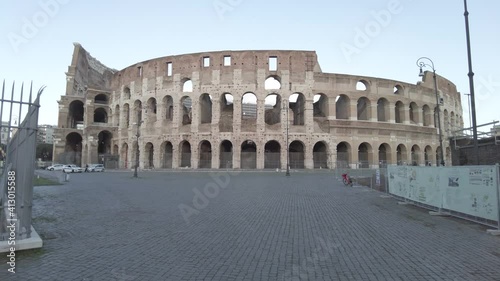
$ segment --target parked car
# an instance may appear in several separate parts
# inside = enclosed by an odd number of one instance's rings
[[[63,169],[63,172],[68,173],[81,173],[85,170],[84,169],[73,164],[69,165],[65,165]]]
[[[86,172],[104,172],[105,170],[105,168],[103,164],[89,164],[87,168],[86,167]]]
[[[47,170],[52,171],[59,171],[64,170],[62,169],[66,166],[62,164],[55,164],[53,165],[52,165],[48,167],[47,166]]]

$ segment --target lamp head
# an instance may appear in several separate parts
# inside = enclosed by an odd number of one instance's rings
[[[419,77],[424,77],[424,73],[422,67],[420,67]]]

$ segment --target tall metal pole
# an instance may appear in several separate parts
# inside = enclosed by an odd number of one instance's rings
[[[466,32],[467,50],[468,59],[469,73],[468,71],[470,90],[471,103],[472,121],[473,132],[474,146],[474,151],[476,163],[474,164],[478,165],[480,164],[479,157],[478,141],[477,128],[476,115],[475,106],[474,83],[473,78],[474,74],[472,68],[471,48],[470,41],[469,22],[468,17],[469,13],[467,9],[467,2],[468,1],[464,0],[464,12]]]
[[[137,130],[136,135],[137,139],[136,158],[135,164],[134,173],[133,177],[137,178],[138,176],[139,157],[140,152],[139,145],[140,130],[140,126],[142,121],[138,119],[140,119],[140,112],[138,113],[137,124]]]
[[[285,107],[286,111],[286,147],[287,155],[286,172],[286,176],[290,176],[289,163],[289,110],[288,106]]]
[[[472,128],[471,110],[470,95],[471,94],[463,94],[468,96],[468,107],[469,123],[469,127]]]
[[[433,73],[433,78],[436,100],[436,106],[438,121],[438,130],[440,147],[441,159],[440,164],[441,166],[445,166],[445,160],[444,162],[445,157],[444,152],[442,137],[441,123],[440,116],[440,103],[437,82],[436,72],[433,61],[429,58],[425,57],[422,57],[417,60],[416,64],[420,67],[420,72],[419,76],[424,76],[424,72],[423,74],[422,69],[424,67],[429,67],[432,69]],[[424,59],[430,62],[430,64],[425,63]]]

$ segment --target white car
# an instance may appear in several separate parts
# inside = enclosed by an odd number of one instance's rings
[[[86,169],[87,172],[104,172],[105,168],[103,164],[90,164]]]
[[[69,165],[65,165],[63,169],[63,172],[68,173],[81,173],[85,170],[84,169],[73,164]]]
[[[65,165],[61,164],[56,164],[52,165],[48,167],[47,166],[47,170],[52,171],[60,171],[64,169]]]

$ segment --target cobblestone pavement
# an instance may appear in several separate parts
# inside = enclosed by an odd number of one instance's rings
[[[42,249],[17,253],[16,274],[8,273],[6,253],[0,256],[0,280],[118,280],[122,281],[149,280],[444,280],[500,280],[500,238],[486,234],[484,227],[457,219],[429,216],[427,212],[415,207],[398,205],[395,199],[380,198],[381,193],[362,187],[346,188],[329,173],[293,173],[291,177],[269,172],[230,173],[186,172],[140,172],[140,179],[133,179],[128,171],[71,175],[70,183],[60,186],[36,187],[34,195],[34,226],[45,242]]]

